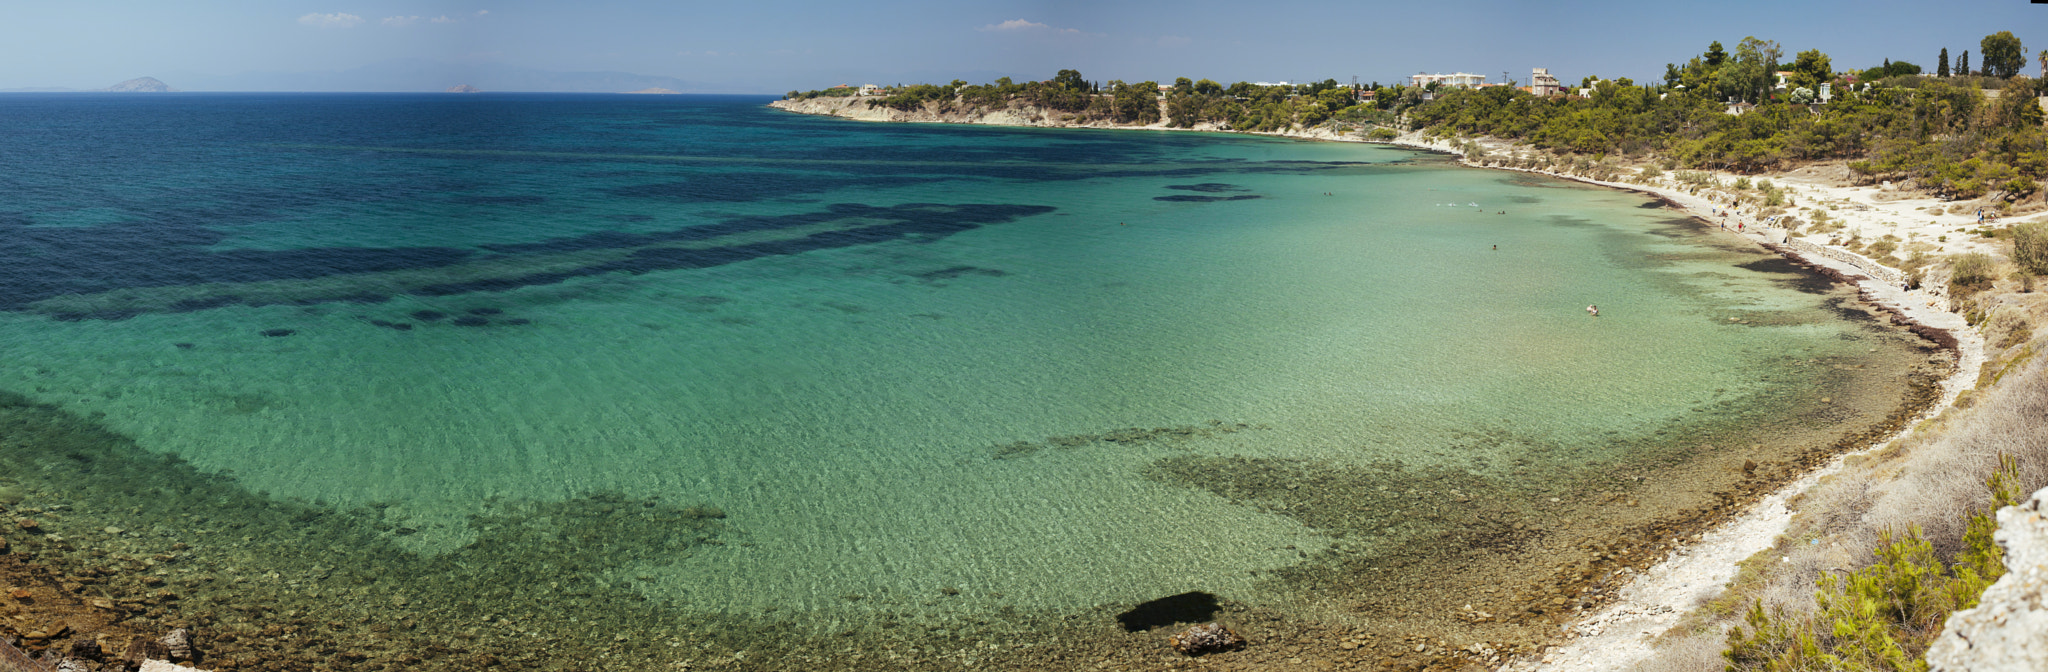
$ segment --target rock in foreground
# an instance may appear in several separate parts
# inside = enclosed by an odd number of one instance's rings
[[[1246,644],[1245,640],[1234,632],[1216,623],[1208,623],[1194,626],[1170,638],[1169,642],[1174,648],[1187,655],[1194,656],[1243,648]]]

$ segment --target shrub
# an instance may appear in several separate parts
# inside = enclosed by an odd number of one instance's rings
[[[1952,260],[1952,269],[1951,284],[1962,287],[1968,287],[1986,284],[1993,280],[1995,271],[1994,263],[1989,256],[1981,253],[1968,253],[1955,256]]]
[[[1984,589],[2004,573],[2003,550],[1993,540],[1996,510],[2018,501],[2018,461],[2011,456],[2000,455],[2000,467],[1985,482],[1993,497],[1989,509],[1968,512],[1963,546],[1955,553],[1952,566],[1943,562],[1915,524],[1901,538],[1888,531],[1880,534],[1876,563],[1844,575],[1824,573],[1814,596],[1818,612],[1807,618],[1790,617],[1782,610],[1765,611],[1762,599],[1754,601],[1744,619],[1748,626],[1731,629],[1723,656],[1730,672],[1828,670],[1923,672],[1928,669],[1923,656],[1951,612],[1975,606]]]
[[[2014,244],[2012,255],[2014,262],[2027,272],[2036,275],[2048,275],[2048,222],[2036,222],[2021,223],[2010,228]]]
[[[1398,133],[1391,129],[1383,127],[1377,127],[1368,133],[1368,138],[1376,140],[1391,140],[1397,137]]]

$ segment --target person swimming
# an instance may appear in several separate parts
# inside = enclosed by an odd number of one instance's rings
[[[1594,317],[1598,317],[1599,313],[1597,305],[1589,305],[1586,309],[1590,315]]]

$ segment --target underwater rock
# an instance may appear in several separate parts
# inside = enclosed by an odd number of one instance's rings
[[[483,307],[469,309],[467,312],[472,315],[486,316],[502,314],[503,310],[497,308]]]
[[[532,324],[532,320],[525,318],[512,318],[500,322],[504,325],[513,326]]]
[[[471,316],[466,316],[455,319],[450,323],[456,326],[469,327],[480,327],[489,325],[490,321],[486,318]]]
[[[178,343],[174,343],[174,346],[183,350],[189,350],[194,348],[195,344],[187,342],[182,342]]]
[[[260,332],[262,336],[269,337],[282,337],[294,335],[297,331],[290,329],[270,329]]]
[[[1229,629],[1216,623],[1208,623],[1194,626],[1168,639],[1170,645],[1180,652],[1192,656],[1198,656],[1206,654],[1243,648],[1246,644],[1244,639]]]
[[[144,667],[146,662],[154,660],[159,661],[165,659],[168,654],[168,649],[162,642],[150,639],[146,637],[138,636],[131,639],[125,651],[125,657],[131,667]]]
[[[446,317],[446,313],[430,310],[420,310],[410,314],[413,318],[423,321],[435,321]]]
[[[188,660],[192,658],[191,640],[189,631],[184,628],[176,628],[158,641],[166,647],[170,660],[175,661]]]

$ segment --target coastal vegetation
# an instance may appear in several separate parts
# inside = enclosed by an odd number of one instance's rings
[[[1847,573],[1830,572],[1819,576],[1814,614],[1791,616],[1782,609],[1766,610],[1763,599],[1755,599],[1743,619],[1748,628],[1737,626],[1728,635],[1727,671],[1867,670],[1914,671],[1927,669],[1924,653],[1939,634],[1949,614],[1974,606],[1986,588],[2004,574],[2003,550],[1991,536],[1997,528],[1995,510],[2019,502],[2017,462],[2011,456],[1999,456],[2000,467],[1986,481],[1991,503],[1966,515],[1960,549],[1940,555],[1918,526],[1879,532],[1876,563]]]
[[[1744,37],[1731,52],[1718,41],[1682,64],[1668,63],[1661,83],[1587,77],[1578,89],[1549,96],[1514,87],[1346,86],[1334,81],[1269,85],[1181,77],[1165,88],[1153,81],[1093,83],[1074,70],[1063,70],[1050,80],[971,85],[964,81],[896,87],[866,100],[867,106],[971,114],[1031,108],[1068,122],[1276,132],[1327,125],[1378,140],[1415,130],[1441,137],[1491,137],[1596,162],[1612,157],[1654,162],[1663,170],[1702,169],[1757,174],[1815,161],[1845,160],[1862,180],[1902,182],[1944,197],[1970,199],[1992,196],[2011,203],[2038,196],[2048,175],[2048,136],[2036,97],[2048,94],[2048,83],[2015,77],[2025,63],[2023,46],[2010,32],[1999,32],[1980,43],[1982,70],[1970,70],[1966,51],[1951,70],[1945,47],[1932,77],[1912,63],[1898,59],[1860,70],[1837,70],[1832,58],[1814,48],[1791,55],[1775,41]],[[786,93],[789,100],[852,94],[852,88]]]
[[[1658,158],[1680,167],[1756,173],[1785,168],[1803,161],[1844,160],[1864,179],[1906,181],[1934,193],[1963,199],[1998,194],[2015,201],[2035,194],[2048,174],[2048,138],[2035,97],[2042,93],[2040,81],[2007,81],[1989,77],[1923,77],[1909,64],[1888,63],[1865,73],[1885,77],[1874,82],[1831,73],[1829,57],[1816,51],[1801,52],[1791,66],[1790,91],[1771,89],[1760,75],[1777,70],[1776,46],[1746,39],[1732,57],[1720,55],[1718,42],[1684,66],[1668,66],[1664,84],[1639,86],[1627,79],[1593,82],[1585,94],[1542,97],[1507,87],[1451,90],[1411,105],[1395,96],[1392,108],[1412,128],[1500,138],[1573,155]],[[1828,83],[1832,95],[1826,104],[1795,104],[1793,93]],[[1994,100],[1984,91],[2006,87]]]

